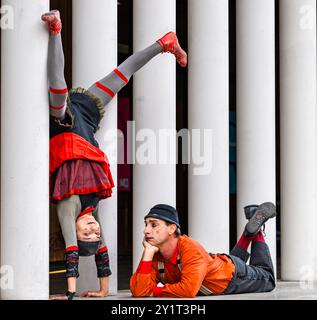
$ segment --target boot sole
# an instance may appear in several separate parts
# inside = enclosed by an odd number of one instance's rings
[[[251,235],[253,235],[257,233],[261,228],[264,223],[271,218],[272,218],[276,216],[276,209],[273,203],[269,202],[267,202],[260,205],[253,216],[250,219],[246,226],[246,231]]]

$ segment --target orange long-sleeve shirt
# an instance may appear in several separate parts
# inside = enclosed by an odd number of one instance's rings
[[[235,271],[235,267],[231,259],[223,254],[210,254],[196,241],[185,235],[179,237],[177,247],[172,258],[167,262],[159,253],[155,254],[152,261],[141,261],[136,271],[132,276],[130,280],[130,289],[133,296],[138,297],[146,296],[175,297],[194,297],[197,295],[204,295],[199,290],[202,284],[215,294],[221,294],[227,287],[232,278]],[[164,261],[164,287],[158,287],[157,284],[161,281],[158,270],[158,260]],[[181,271],[178,266],[177,259],[178,255],[180,259]]]

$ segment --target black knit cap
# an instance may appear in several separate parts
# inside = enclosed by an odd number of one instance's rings
[[[145,219],[151,217],[156,218],[175,224],[180,228],[179,220],[177,211],[174,207],[164,204],[158,204],[151,208],[151,209],[148,214],[143,218]]]
[[[96,254],[99,248],[100,242],[101,241],[95,241],[91,242],[87,241],[82,241],[78,240],[77,242],[78,246],[78,252],[79,256],[90,256]]]

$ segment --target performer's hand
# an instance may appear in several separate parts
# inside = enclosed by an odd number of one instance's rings
[[[159,249],[159,248],[153,245],[152,245],[147,241],[146,240],[145,236],[143,239],[143,246],[146,252],[152,253],[153,255],[160,250]]]
[[[51,295],[49,296],[49,300],[68,300],[68,298],[65,294],[63,295]]]
[[[108,296],[108,291],[101,290],[99,291],[88,291],[81,294],[81,297],[100,297],[100,298]]]

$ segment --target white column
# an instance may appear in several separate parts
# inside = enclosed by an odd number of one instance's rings
[[[228,59],[228,0],[189,0],[188,5],[188,33],[189,42],[188,52],[189,56],[188,117],[188,125],[191,135],[191,162],[189,166],[188,187],[188,219],[189,235],[199,242],[210,252],[228,252],[229,248],[229,100]],[[195,139],[194,130],[200,129],[200,140]],[[200,143],[206,147],[201,151]],[[201,155],[204,161],[197,161]],[[205,130],[210,130],[209,135]]]
[[[316,80],[316,1],[312,0],[301,1],[297,0],[280,0],[280,58],[281,136],[281,265],[281,276],[283,280],[316,280],[317,242],[317,153],[316,145],[317,129]]]
[[[144,225],[144,217],[152,206],[159,203],[164,203],[175,206],[176,202],[176,168],[174,163],[160,164],[158,158],[165,156],[166,149],[159,147],[159,130],[173,129],[175,132],[176,122],[175,104],[176,96],[176,69],[174,56],[170,54],[160,54],[152,60],[134,76],[133,108],[137,141],[136,146],[136,162],[133,173],[133,265],[135,269],[141,257]],[[160,1],[154,0],[133,0],[133,30],[134,52],[142,49],[152,44],[163,35],[169,31],[175,31],[176,25],[176,5],[175,0],[164,0]],[[175,148],[174,147],[170,155],[175,156]],[[143,151],[147,149],[148,153]]]
[[[275,204],[276,200],[275,139],[275,26],[274,19],[275,15],[274,0],[238,0],[236,10],[236,39],[237,49],[236,54],[237,112],[237,220],[238,238],[242,232],[246,223],[243,207],[249,204],[258,204],[269,201]],[[276,260],[276,219],[271,219],[266,224],[266,241],[269,245],[274,265]]]
[[[117,0],[77,0],[73,2],[73,87],[81,86],[87,89],[91,85],[105,76],[113,70],[117,65]],[[106,242],[109,250],[110,262],[112,273],[110,277],[110,294],[116,294],[117,290],[117,185],[113,190],[112,197],[100,202],[99,207],[101,219],[100,223],[104,233]],[[105,115],[100,124],[100,128],[96,136],[98,142],[100,147],[107,155],[110,162],[112,175],[116,185],[117,177],[117,141],[115,136],[111,141],[107,140],[107,135],[117,129],[117,99],[116,97],[107,105]],[[94,255],[90,257],[81,257],[79,271],[81,275],[78,280],[78,292],[86,290],[99,289],[99,282],[96,276],[96,269]]]
[[[47,299],[49,294],[49,188],[49,120],[46,69],[48,38],[47,26],[41,21],[41,14],[49,10],[49,1],[37,0],[31,2],[26,0],[3,0],[1,10],[1,62],[1,238],[1,299]]]

